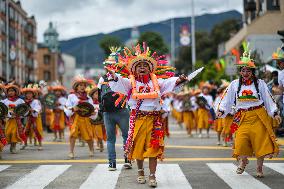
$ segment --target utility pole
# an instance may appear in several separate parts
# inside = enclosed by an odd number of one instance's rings
[[[9,79],[9,55],[10,57],[9,48],[9,0],[4,1],[6,2],[6,80],[8,83]]]
[[[194,7],[194,0],[191,0],[191,7],[192,11],[191,20],[191,37],[192,35],[191,44],[192,42],[191,46],[192,62],[192,71],[196,70],[195,69],[196,57],[195,36],[195,22]]]
[[[171,57],[172,65],[174,68],[175,64],[175,31],[174,26],[175,28],[174,23],[174,18],[172,18],[171,21]]]

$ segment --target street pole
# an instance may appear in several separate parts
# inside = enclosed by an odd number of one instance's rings
[[[10,57],[9,48],[9,10],[8,12],[9,6],[9,0],[4,1],[6,2],[6,80],[8,83],[9,79],[9,55]]]
[[[172,65],[174,68],[175,64],[175,33],[174,26],[175,28],[174,23],[174,18],[172,18],[171,21],[171,57]]]
[[[194,71],[195,70],[196,56],[195,38],[195,22],[194,7],[194,0],[191,0],[191,7],[192,11],[191,20],[191,34],[192,38],[191,40],[192,46],[191,44],[192,49],[191,47],[192,61],[192,71]]]

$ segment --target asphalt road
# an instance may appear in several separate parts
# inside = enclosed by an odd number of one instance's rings
[[[244,175],[235,175],[236,162],[231,156],[232,151],[230,147],[222,147],[216,145],[216,134],[212,131],[209,138],[198,138],[196,133],[193,138],[189,138],[186,133],[184,128],[179,128],[172,119],[170,122],[171,137],[166,139],[166,144],[165,160],[159,163],[157,174],[158,188],[171,188],[184,189],[188,188],[205,189],[209,188],[214,189],[238,188],[243,189],[265,189],[271,188],[275,189],[284,188],[284,147],[282,146],[278,157],[273,160],[267,160],[264,169],[265,177],[261,179],[254,178],[256,161],[251,159]],[[0,188],[32,188],[36,189],[41,188],[67,188],[71,189],[80,188],[105,188],[109,189],[116,188],[133,188],[137,189],[148,188],[147,184],[145,185],[140,185],[136,183],[137,168],[135,164],[131,170],[122,169],[122,165],[118,165],[118,170],[110,173],[107,169],[107,155],[106,150],[103,152],[96,152],[93,158],[88,157],[88,147],[80,147],[78,143],[75,149],[75,159],[70,161],[68,157],[69,147],[67,139],[68,133],[66,131],[66,138],[65,142],[52,142],[52,134],[46,134],[44,141],[44,151],[38,151],[37,148],[31,145],[25,150],[19,150],[17,154],[10,154],[7,147],[3,153],[3,158],[0,162]],[[118,136],[117,145],[117,149],[118,164],[123,162],[123,155],[121,137]],[[147,162],[145,162],[145,171],[148,176]]]

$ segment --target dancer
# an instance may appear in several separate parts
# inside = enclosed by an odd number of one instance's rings
[[[66,104],[65,112],[68,117],[73,117],[73,121],[70,132],[70,153],[68,154],[69,158],[74,159],[75,157],[74,153],[75,143],[76,139],[80,136],[81,136],[82,140],[86,141],[89,147],[89,156],[92,157],[94,156],[93,134],[93,131],[92,126],[90,122],[90,118],[88,117],[83,117],[78,114],[78,109],[77,105],[83,102],[87,102],[91,104],[92,104],[92,100],[91,99],[87,94],[86,89],[87,85],[89,85],[88,81],[82,76],[78,76],[74,77],[72,85],[74,92],[68,95],[68,98]]]
[[[56,106],[52,111],[51,117],[52,119],[51,123],[50,128],[54,133],[54,137],[53,141],[55,141],[62,142],[63,140],[65,125],[65,117],[64,108],[67,100],[65,97],[66,88],[58,83],[54,86],[52,86],[52,89],[57,98],[56,105]]]
[[[8,113],[5,125],[5,134],[7,141],[10,145],[10,152],[13,154],[17,153],[16,150],[16,144],[19,143],[26,142],[27,139],[24,130],[24,126],[23,126],[21,121],[21,117],[15,115],[14,110],[17,105],[25,103],[25,101],[19,98],[20,92],[20,87],[13,83],[9,83],[5,86],[5,90],[7,98],[1,101],[8,107]]]
[[[7,140],[5,134],[5,115],[0,115],[1,116],[0,119],[0,161],[2,158],[2,153],[3,149],[7,144]],[[0,92],[1,94],[0,94],[2,97],[2,94],[5,90],[5,86],[1,83],[0,84]]]
[[[279,150],[278,146],[276,142],[276,138],[272,128],[273,118],[279,123],[281,122],[281,118],[279,115],[277,107],[270,93],[266,84],[263,80],[257,78],[255,74],[255,61],[250,56],[248,45],[244,44],[244,53],[237,65],[240,67],[240,78],[233,81],[231,83],[222,97],[219,107],[217,109],[218,113],[217,114],[218,117],[224,117],[230,113],[234,104],[236,108],[236,112],[231,128],[232,133],[235,133],[235,139],[234,143],[233,156],[239,160],[239,165],[236,171],[237,175],[243,173],[248,162],[248,157],[253,156],[257,157],[257,177],[263,177],[263,169],[262,171],[264,157],[272,158],[273,156],[278,154]]]
[[[110,76],[114,79],[109,84],[112,90],[128,95],[129,100],[128,104],[131,110],[129,133],[125,149],[129,159],[136,159],[138,168],[138,183],[142,184],[146,183],[143,166],[145,158],[149,158],[149,170],[150,168],[149,183],[149,187],[156,187],[157,183],[155,175],[157,164],[157,159],[163,159],[164,151],[164,130],[163,125],[161,122],[161,95],[171,92],[178,86],[187,80],[186,76],[182,75],[179,77],[172,77],[174,74],[173,69],[164,65],[166,61],[163,56],[159,56],[154,52],[152,56],[148,48],[144,42],[142,48],[138,44],[132,51],[128,48],[124,48],[124,52],[121,56],[118,64],[107,66],[109,70]],[[113,71],[116,71],[116,75]]]
[[[27,120],[25,128],[25,135],[30,138],[30,140],[34,139],[34,145],[36,146],[38,141],[39,148],[38,146],[38,150],[42,150],[42,149],[43,129],[41,115],[40,116],[41,112],[42,109],[40,101],[35,98],[38,96],[38,92],[37,87],[32,85],[32,84],[27,85],[29,86],[23,88],[22,91],[24,95],[25,99],[25,103],[29,105],[30,107],[30,111],[27,116]],[[27,139],[21,149],[24,150],[27,146]]]
[[[92,99],[94,108],[95,108],[95,114],[90,117],[92,126],[93,126],[93,136],[97,143],[97,147],[96,150],[98,150],[103,153],[104,147],[103,141],[106,141],[106,132],[103,120],[103,116],[101,110],[100,111],[99,95],[97,85],[96,87],[94,83],[92,87],[91,86],[88,93],[89,95]]]
[[[211,117],[210,110],[210,109],[213,105],[213,99],[211,95],[209,94],[211,86],[210,84],[206,83],[202,85],[202,92],[197,98],[196,102],[198,106],[197,113],[197,125],[199,129],[199,138],[202,138],[202,130],[205,129],[206,129],[207,133],[207,138],[209,138],[209,132],[210,128],[209,121]]]

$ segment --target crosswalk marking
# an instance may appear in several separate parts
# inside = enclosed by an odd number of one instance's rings
[[[41,189],[48,185],[51,182],[56,178],[67,170],[72,165],[41,165],[36,169],[22,178],[17,181],[13,184],[7,187],[7,189],[23,189],[21,188],[28,189]]]
[[[12,165],[0,165],[0,172],[10,167]]]
[[[80,187],[80,189],[86,189],[95,188],[99,186],[100,189],[114,189],[116,185],[117,181],[122,169],[122,165],[120,164],[117,165],[117,170],[115,171],[107,171],[107,167],[108,168],[106,164],[99,164],[91,173],[87,179]]]
[[[180,168],[178,164],[158,164],[156,174],[158,185],[159,189],[169,189],[176,188],[178,187],[180,189],[192,189],[192,188],[185,176]]]
[[[30,168],[28,168],[29,172],[21,170],[24,168],[20,167],[21,171],[18,171],[17,166],[13,165],[0,165],[0,172],[12,167],[9,171],[11,171],[11,177],[20,178],[15,182],[9,183],[7,187],[8,181],[1,185],[1,183],[6,177],[0,177],[0,189],[6,187],[9,189],[33,189],[52,188],[56,178],[56,182],[68,182],[65,184],[71,186],[74,182],[80,182],[75,185],[81,189],[97,188],[106,189],[114,189],[122,184],[120,181],[125,182],[123,185],[132,188],[141,186],[135,182],[136,174],[127,174],[132,177],[128,180],[122,177],[118,184],[118,178],[123,176],[122,171],[123,164],[117,164],[117,171],[111,172],[107,170],[108,164],[98,164],[93,167],[88,167],[87,173],[83,174],[86,176],[78,177],[75,181],[71,178],[69,182],[66,176],[69,175],[69,171],[75,171],[75,169],[68,170],[72,166],[75,168],[78,165],[41,165],[37,167],[30,172]],[[257,179],[245,172],[241,175],[237,175],[234,171],[238,168],[232,163],[207,163],[208,168],[208,172],[210,175],[211,170],[215,173],[218,178],[226,183],[230,189],[264,189],[275,188],[275,185],[270,186],[269,182],[264,184],[261,179]],[[192,186],[198,186],[196,178],[193,179],[191,184],[191,175],[189,175],[189,181],[186,176],[189,172],[183,172],[179,164],[158,164],[156,175],[159,189],[170,189],[174,188],[185,189],[192,189]],[[264,163],[265,166],[283,175],[284,175],[284,163]],[[84,169],[80,168],[81,172]],[[135,173],[138,171],[134,169]],[[23,175],[24,172],[28,174]],[[0,174],[5,174],[4,172]],[[127,182],[133,180],[129,183]]]
[[[281,174],[284,175],[284,163],[267,163],[263,164],[267,167],[269,167],[271,169],[272,169]]]
[[[235,171],[238,168],[232,163],[207,163],[207,164],[212,171],[213,171],[225,182],[233,189],[269,189],[269,187],[264,184],[256,179],[252,176],[245,172],[241,175],[236,174]]]

